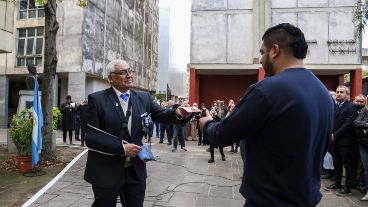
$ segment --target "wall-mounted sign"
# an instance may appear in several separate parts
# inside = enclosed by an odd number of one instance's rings
[[[317,40],[306,40],[307,44],[317,44]]]
[[[329,45],[336,45],[347,44],[351,45],[356,44],[356,40],[350,39],[352,40],[328,40],[327,43]]]
[[[335,55],[339,55],[352,54],[356,54],[356,49],[354,48],[355,49],[347,48],[332,48],[330,49],[329,50],[330,54]]]

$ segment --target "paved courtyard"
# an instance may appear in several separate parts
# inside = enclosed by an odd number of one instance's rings
[[[239,153],[234,154],[229,152],[229,148],[225,148],[226,161],[222,161],[218,151],[215,151],[215,163],[208,164],[209,152],[206,152],[207,146],[197,146],[196,142],[192,141],[186,141],[188,152],[180,151],[174,153],[170,151],[171,147],[166,144],[158,144],[158,138],[152,138],[153,142],[152,145],[155,156],[158,156],[158,161],[147,163],[148,173],[146,196],[144,206],[191,207],[241,207],[245,201],[238,191],[240,183],[240,177],[242,173],[242,163]],[[29,206],[56,207],[76,206],[75,207],[91,206],[93,199],[93,193],[90,185],[83,180],[83,176],[87,153],[85,153],[59,179]],[[368,202],[363,202],[358,199],[363,195],[354,189],[353,195],[348,197],[338,197],[332,192],[327,192],[322,189],[321,191],[324,195],[319,207],[349,207],[368,206]],[[62,146],[62,140],[57,136],[57,144]],[[70,147],[78,147],[79,142],[75,142],[74,146],[67,145]],[[329,183],[323,181],[322,188]],[[120,203],[116,206],[121,206]]]

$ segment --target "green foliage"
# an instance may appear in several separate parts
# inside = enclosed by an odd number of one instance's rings
[[[353,22],[354,22],[356,26],[355,35],[357,37],[361,37],[361,36],[364,32],[365,29],[367,25],[368,15],[368,0],[358,0],[356,6],[356,7],[354,10],[354,17]]]
[[[10,136],[14,143],[17,148],[19,156],[20,155],[31,155],[32,151],[32,139],[33,121],[32,112],[28,109],[23,109],[21,113],[13,116],[12,120],[11,121],[10,128],[9,130]],[[58,108],[59,107],[53,107],[53,130],[56,130],[58,120],[60,120],[62,114]]]
[[[20,156],[27,155],[31,155],[32,151],[32,136],[33,122],[32,113],[29,109],[24,109],[20,114],[14,115],[11,121],[10,130],[9,129],[10,136],[18,150],[18,155],[22,155]]]
[[[57,124],[60,119],[62,115],[61,112],[58,107],[53,107],[53,123],[52,127],[53,125],[53,130],[55,131],[57,127]]]
[[[166,101],[166,94],[158,94],[155,93],[151,95],[156,99],[160,100],[160,102],[165,101]]]

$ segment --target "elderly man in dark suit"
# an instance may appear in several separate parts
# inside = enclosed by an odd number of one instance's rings
[[[118,146],[110,146],[108,140],[99,142],[99,151],[89,150],[86,166],[85,175],[85,180],[92,184],[95,199],[92,206],[116,206],[117,200],[119,196],[123,206],[130,207],[142,207],[145,195],[146,181],[147,175],[145,163],[136,156],[141,151],[143,133],[142,118],[144,114],[151,114],[153,120],[166,123],[179,121],[181,117],[189,115],[179,107],[177,110],[164,109],[153,101],[149,93],[135,91],[130,88],[133,86],[133,75],[135,71],[123,60],[115,60],[106,65],[106,72],[105,76],[111,85],[108,89],[94,93],[88,96],[88,116],[87,121],[89,125],[121,138],[127,141]],[[87,147],[91,146],[92,140],[87,131],[86,143]],[[116,156],[112,156],[108,154],[115,154],[117,150],[119,154]]]
[[[336,92],[336,100],[337,106],[333,126],[333,133],[331,138],[332,144],[332,154],[334,166],[334,178],[335,180],[333,184],[325,188],[325,190],[340,190],[336,194],[340,196],[345,196],[351,194],[351,189],[355,183],[356,167],[355,145],[356,143],[355,133],[353,127],[353,122],[356,117],[356,109],[354,105],[347,99],[349,94],[349,89],[345,86],[338,86]],[[345,186],[341,189],[341,183],[342,177],[343,167],[345,167],[346,173]]]

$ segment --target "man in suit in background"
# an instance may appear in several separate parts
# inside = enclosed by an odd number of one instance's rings
[[[333,126],[333,133],[331,137],[332,145],[332,154],[334,166],[334,183],[324,189],[327,190],[339,190],[336,194],[340,196],[344,196],[351,195],[351,189],[355,183],[356,168],[356,162],[355,143],[356,145],[355,133],[353,127],[353,122],[356,117],[356,109],[354,105],[348,100],[349,90],[346,86],[338,86],[336,90],[336,100],[337,106],[334,119]],[[346,173],[345,186],[342,188],[341,184],[343,169],[345,166]]]
[[[114,60],[107,65],[105,76],[108,80],[111,86],[110,88],[88,95],[88,116],[87,120],[88,124],[123,139],[129,143],[121,143],[121,146],[110,146],[108,140],[104,141],[100,141],[99,146],[104,152],[99,151],[89,150],[84,178],[87,182],[91,183],[95,199],[92,206],[116,206],[118,195],[123,206],[128,207],[142,207],[145,195],[146,181],[147,175],[145,163],[136,156],[141,151],[143,133],[142,116],[150,114],[153,120],[164,123],[173,122],[177,121],[182,117],[189,115],[179,107],[177,110],[164,109],[153,101],[149,93],[130,90],[133,85],[133,76],[135,71],[123,60]],[[87,147],[92,141],[92,135],[90,138],[87,133],[86,141]],[[116,156],[107,155],[108,154],[120,153]]]

